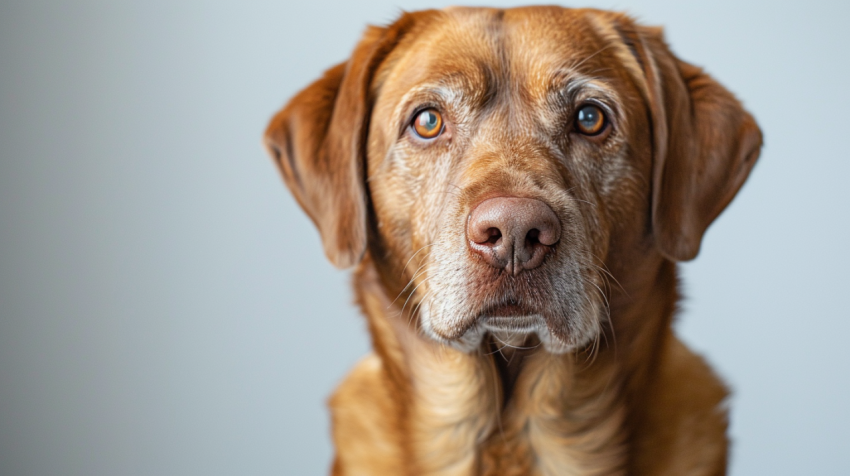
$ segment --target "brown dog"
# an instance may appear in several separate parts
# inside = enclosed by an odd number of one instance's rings
[[[696,257],[704,231],[736,194],[756,161],[762,140],[756,123],[728,91],[699,69],[672,56],[659,30],[640,26],[625,15],[601,11],[538,7],[506,10],[456,8],[405,14],[388,28],[370,28],[349,59],[301,92],[272,120],[265,141],[291,191],[319,229],[327,256],[337,267],[357,266],[354,281],[358,302],[367,317],[375,351],[358,364],[332,397],[333,436],[337,449],[333,475],[724,475],[727,449],[724,387],[701,359],[683,346],[670,329],[678,298],[676,262]]]

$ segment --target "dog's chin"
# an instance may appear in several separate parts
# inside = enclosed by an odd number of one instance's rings
[[[594,338],[599,327],[593,324],[594,331],[581,336],[573,335],[566,339],[554,332],[544,315],[532,309],[513,303],[502,304],[488,307],[469,323],[465,329],[461,331],[457,337],[452,336],[434,323],[427,304],[423,303],[420,312],[421,327],[426,336],[440,343],[466,353],[471,353],[481,349],[485,339],[490,336],[499,344],[520,348],[532,336],[536,336],[544,351],[554,354],[564,354],[582,348]]]

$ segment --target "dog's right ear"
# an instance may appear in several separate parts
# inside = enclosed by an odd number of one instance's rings
[[[386,28],[370,27],[348,61],[329,69],[322,77],[296,95],[271,121],[265,133],[265,145],[278,167],[285,182],[299,203],[318,228],[327,258],[338,268],[346,268],[359,263],[365,251],[367,239],[367,203],[365,181],[365,145],[372,102],[372,81],[375,71],[399,41],[412,27],[418,15],[404,14],[394,24]]]
[[[678,59],[665,43],[660,29],[640,26],[627,17],[620,16],[615,24],[626,46],[630,49],[641,69],[646,83],[646,99],[650,115],[654,154],[653,161],[651,219],[654,238],[658,249],[665,258],[676,261],[691,260],[698,254],[702,238],[707,228],[727,206],[744,183],[758,158],[762,143],[762,134],[755,120],[729,91],[699,68]]]

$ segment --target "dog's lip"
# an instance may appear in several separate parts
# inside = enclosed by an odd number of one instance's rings
[[[491,331],[502,331],[527,332],[533,332],[545,325],[543,318],[538,314],[528,314],[519,316],[484,316],[481,321],[484,328]]]
[[[502,317],[517,317],[536,313],[522,302],[514,299],[507,299],[499,303],[488,306],[481,314],[482,316],[487,317],[495,316]]]
[[[488,306],[480,315],[479,319],[483,326],[491,330],[534,330],[543,324],[543,319],[539,312],[533,309],[519,301],[513,300],[506,300],[502,302]]]

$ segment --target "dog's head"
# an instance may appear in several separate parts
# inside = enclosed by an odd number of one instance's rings
[[[370,28],[348,61],[335,67],[298,95],[270,122],[265,141],[293,194],[318,227],[329,260],[340,268],[359,263],[367,249],[392,289],[419,310],[415,318],[427,336],[461,348],[476,347],[485,333],[536,333],[549,351],[559,352],[585,345],[598,334],[605,310],[602,270],[610,260],[623,260],[623,254],[659,255],[671,260],[689,260],[697,254],[704,231],[736,194],[758,157],[762,137],[755,122],[730,93],[697,68],[679,60],[667,49],[659,30],[638,26],[625,15],[589,10],[538,7],[508,10],[456,9],[405,14],[389,28]]]

